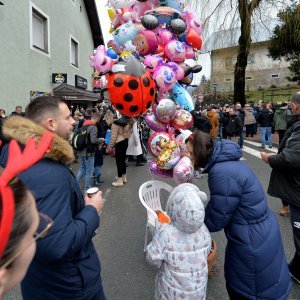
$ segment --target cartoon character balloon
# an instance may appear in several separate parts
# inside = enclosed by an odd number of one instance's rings
[[[106,54],[105,48],[103,45],[99,45],[101,46],[98,46],[94,54],[90,56],[90,65],[95,68],[98,72],[103,74],[104,73],[110,70],[113,64],[113,60]]]
[[[171,123],[171,127],[172,126],[177,129],[186,129],[192,126],[193,122],[193,118],[190,112],[185,110],[181,110],[183,109],[177,111],[177,114],[175,118]]]
[[[128,22],[128,23],[123,24],[116,29],[112,34],[114,40],[119,46],[123,46],[126,42],[133,41],[136,37],[138,33],[138,29],[132,22]]]
[[[136,51],[141,55],[146,55],[152,53],[157,49],[158,45],[158,40],[156,35],[153,31],[147,30],[140,30],[135,39],[132,43],[136,48]]]
[[[177,184],[185,183],[188,182],[192,182],[192,181],[194,177],[194,169],[193,164],[190,158],[188,157],[182,157],[173,169],[173,178]]]
[[[161,99],[155,108],[154,111],[155,116],[160,122],[165,123],[169,123],[175,118],[176,114],[176,106],[174,102],[172,100],[168,99]]]
[[[130,8],[131,7],[135,4],[136,0],[109,0],[110,5],[116,9],[126,8]]]
[[[181,108],[187,110],[191,112],[193,109],[194,111],[194,105],[193,100],[190,94],[178,83],[176,83],[172,91],[172,96],[173,94],[174,99],[179,105]]]
[[[152,133],[150,137],[148,142],[148,146],[150,151],[153,156],[157,157],[161,151],[170,140],[170,136],[168,133],[164,132],[154,132],[156,133]]]
[[[159,154],[156,161],[159,168],[169,170],[173,168],[177,163],[180,159],[180,149],[176,141],[174,140],[169,140],[165,145]]]
[[[172,40],[166,44],[165,49],[166,54],[169,59],[169,60],[177,62],[183,62],[185,59],[186,52],[184,44],[179,41],[175,40]]]
[[[150,108],[154,100],[155,94],[155,84],[151,76],[137,59],[133,55],[129,55],[120,58],[119,62],[113,65],[112,72],[107,75],[108,83],[107,87],[111,103],[122,115],[133,117],[139,116],[145,112]]]

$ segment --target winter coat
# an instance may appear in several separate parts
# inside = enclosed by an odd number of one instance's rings
[[[239,108],[241,109],[237,109],[237,116],[241,119],[242,123],[242,125],[244,125],[245,119],[245,112],[243,108]]]
[[[108,147],[112,148],[115,147],[116,144],[124,140],[129,138],[131,134],[131,127],[128,123],[121,120],[116,120],[111,126],[111,138]]]
[[[228,140],[218,141],[205,169],[208,174],[208,181],[210,192],[210,200],[206,208],[205,223],[210,232],[216,232],[223,229],[228,241],[225,253],[225,274],[226,284],[239,294],[250,300],[259,299],[286,299],[291,286],[290,278],[277,219],[268,207],[265,194],[259,181],[250,167],[241,161],[242,151],[238,145]]]
[[[50,218],[54,220],[54,224],[49,233],[46,237],[37,241],[37,252],[21,285],[23,300],[41,300],[74,299],[78,300],[89,299],[96,294],[101,287],[100,269],[101,270],[99,259],[94,247],[92,240],[100,221],[98,213],[93,206],[85,206],[83,197],[80,188],[75,178],[70,171],[67,165],[74,160],[73,150],[67,141],[56,135],[49,151],[45,158],[18,176],[34,194],[38,211],[46,213]],[[25,118],[19,117],[10,117],[4,125],[2,130],[6,137],[16,139],[20,144],[24,145],[29,137],[41,137],[46,130],[42,127]],[[3,167],[6,163],[8,147],[5,146],[1,154],[0,162]]]
[[[290,203],[300,207],[300,115],[295,119],[295,123],[286,131],[283,139],[279,147],[277,155],[270,156],[268,161],[272,169],[268,190],[268,193],[272,196],[285,200]]]
[[[155,285],[155,299],[174,300],[182,299],[197,300],[201,300],[206,298],[206,291],[208,271],[207,260],[211,245],[211,238],[207,228],[204,224],[204,206],[202,202],[206,202],[207,198],[205,193],[200,191],[194,184],[185,183],[176,187],[171,193],[166,206],[167,213],[171,219],[171,224],[164,223],[156,231],[153,239],[147,247],[146,258],[149,262],[159,268],[156,278]]]
[[[242,128],[243,128],[243,124],[241,118],[236,115],[231,115],[227,114],[225,115],[224,116],[224,126],[227,136],[237,136]]]
[[[212,111],[208,111],[207,114],[208,119],[209,117],[211,127],[210,132],[210,136],[216,138],[218,136],[219,124],[219,118],[217,113]]]
[[[273,115],[272,111],[266,108],[267,109],[262,109],[259,113],[257,118],[257,122],[262,126],[260,127],[272,127]]]
[[[96,125],[94,121],[90,120],[85,120],[82,127],[87,127],[87,147],[81,151],[78,152],[80,157],[81,156],[86,157],[86,156],[95,155],[95,153],[99,148],[100,145],[103,144],[103,139],[99,139],[98,136],[98,130]]]
[[[245,107],[245,119],[244,124],[247,125],[256,124],[256,120],[254,115],[253,112],[253,108],[249,106],[250,107]]]
[[[143,153],[141,145],[139,131],[138,126],[138,122],[136,121],[133,125],[132,132],[130,137],[128,141],[128,147],[126,153],[126,155],[132,155],[137,156],[142,154]]]
[[[275,111],[273,121],[275,130],[277,131],[280,130],[286,130],[288,126],[288,123],[291,118],[292,114],[291,110],[286,108],[280,108]]]

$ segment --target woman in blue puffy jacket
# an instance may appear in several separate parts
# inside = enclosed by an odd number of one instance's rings
[[[268,207],[265,194],[259,180],[249,166],[241,161],[242,151],[238,145],[228,140],[219,141],[214,148],[211,137],[200,131],[195,131],[187,140],[187,147],[192,156],[195,168],[207,173],[210,192],[210,200],[206,208],[205,223],[210,232],[216,232],[223,229],[228,240],[225,256],[225,276],[227,289],[230,299],[283,299],[287,299],[291,286],[290,277],[285,256],[278,223],[275,216]]]

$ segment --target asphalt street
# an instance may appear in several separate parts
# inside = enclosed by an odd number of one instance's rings
[[[104,207],[101,217],[101,224],[94,241],[97,250],[101,260],[102,268],[102,278],[105,291],[109,300],[149,300],[154,299],[154,281],[156,272],[155,268],[147,264],[144,256],[143,249],[146,220],[146,212],[139,200],[138,191],[141,184],[149,180],[162,180],[161,178],[151,175],[147,166],[136,167],[134,162],[128,163],[127,175],[128,183],[122,187],[112,187],[111,182],[115,180],[116,172],[115,160],[107,155],[104,160],[103,175],[104,183],[101,187],[105,201]],[[224,263],[224,255],[226,244],[226,239],[223,232],[211,234],[216,243],[218,248],[216,264],[213,269],[213,273],[208,282],[207,300],[223,300],[228,299],[225,284],[223,267]],[[258,144],[245,142],[243,161],[252,168],[258,177],[266,192],[271,170],[269,166],[260,160]],[[294,251],[292,232],[289,217],[281,217],[277,215],[281,206],[281,200],[268,196],[268,205],[277,216],[280,226],[286,255],[288,262],[293,257]],[[300,300],[300,286],[294,283],[288,299]],[[206,178],[193,181],[197,186],[209,195]],[[19,289],[15,289],[4,299],[21,299]],[[164,206],[168,195],[163,193],[162,200]],[[170,179],[165,181],[175,187],[175,182]],[[72,170],[76,171],[77,165]]]

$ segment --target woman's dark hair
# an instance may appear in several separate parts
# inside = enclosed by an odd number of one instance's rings
[[[29,191],[25,185],[19,180],[11,185],[15,201],[15,211],[14,220],[13,224],[8,243],[0,260],[0,267],[13,256],[26,232],[28,231],[31,225],[32,221],[29,216],[30,207],[28,203],[28,195]],[[2,218],[2,205],[0,205],[0,218]]]
[[[213,141],[210,135],[206,133],[196,129],[193,133],[193,138],[191,141],[193,145],[193,153],[194,165],[195,169],[197,169],[204,168],[207,163],[209,158],[212,153],[213,149]]]

